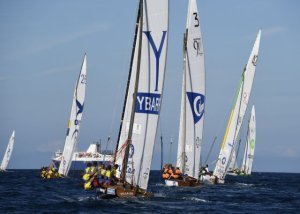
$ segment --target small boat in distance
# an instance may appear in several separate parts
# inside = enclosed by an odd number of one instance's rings
[[[9,140],[8,145],[6,150],[0,167],[0,171],[6,171],[7,167],[9,163],[10,158],[13,150],[14,145],[15,131],[14,129],[12,133],[12,134]]]
[[[76,152],[73,153],[72,162],[70,168],[72,170],[84,170],[88,162],[94,162],[107,164],[113,160],[113,151],[109,150],[101,150],[101,147],[99,143],[91,143],[86,151]],[[52,159],[55,164],[56,167],[58,168],[60,164],[62,156],[62,152],[60,150],[58,151],[57,151]]]

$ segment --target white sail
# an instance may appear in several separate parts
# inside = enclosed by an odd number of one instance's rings
[[[248,104],[251,92],[252,85],[254,77],[260,42],[261,30],[259,30],[251,53],[247,64],[242,75],[240,86],[232,109],[223,140],[220,152],[216,166],[213,174],[218,178],[220,182],[224,181],[228,168],[228,164],[230,161],[233,149],[237,140],[239,133],[243,120]]]
[[[228,171],[232,171],[237,168],[236,157],[236,151],[234,150],[233,149],[231,159],[229,164]]]
[[[247,141],[246,143],[243,161],[242,163],[242,167],[241,172],[242,170],[245,174],[250,175],[252,171],[252,167],[254,154],[255,149],[256,137],[256,125],[255,112],[255,108],[256,107],[252,106],[251,114],[248,127]]]
[[[124,155],[123,148],[128,139],[128,133],[132,110],[132,106],[135,105],[135,110],[132,135],[126,173],[126,181],[145,190],[147,189],[151,163],[160,111],[161,106],[164,81],[167,52],[168,30],[168,16],[169,4],[168,0],[143,0],[143,22],[142,35],[139,34],[140,29],[136,30],[137,34],[134,46],[133,56],[130,71],[130,80],[126,96],[126,105],[123,113],[121,129],[118,144],[118,154],[115,161],[120,166],[117,172],[117,177],[120,177]],[[140,65],[138,83],[137,98],[135,102],[133,98],[138,66]],[[141,38],[141,58],[138,60],[139,44],[139,38]]]
[[[196,0],[190,0],[188,10],[186,27],[186,31],[184,37],[184,59],[183,74],[181,107],[178,148],[177,157],[177,165],[183,173],[195,178],[198,180],[200,164],[200,157],[203,131],[205,98],[205,78],[204,55],[200,23]]]
[[[0,168],[0,170],[1,170],[5,171],[9,163],[10,158],[13,150],[14,145],[15,131],[14,129],[12,133],[12,134],[9,140],[8,145],[5,152]]]
[[[78,134],[79,136],[79,129],[82,116],[82,114],[84,106],[85,95],[86,85],[86,77],[87,67],[86,56],[85,54],[83,61],[80,73],[76,84],[73,98],[71,111],[70,118],[68,123],[68,127],[65,142],[64,148],[62,156],[62,159],[60,163],[58,173],[62,175],[67,176],[72,162],[73,153],[76,145]]]

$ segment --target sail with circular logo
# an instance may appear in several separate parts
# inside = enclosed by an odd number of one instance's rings
[[[184,35],[183,50],[183,75],[182,82],[181,105],[180,121],[177,156],[177,161],[176,165],[180,168],[181,172],[188,175],[198,180],[199,174],[201,149],[203,132],[205,101],[205,77],[204,56],[203,43],[200,25],[200,19],[196,0],[190,0],[189,3],[187,17],[186,30]]]

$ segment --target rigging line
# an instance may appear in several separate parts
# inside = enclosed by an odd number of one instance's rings
[[[237,134],[238,136],[239,132],[237,129],[238,123],[239,123],[239,119],[241,119],[243,118],[240,118],[240,114],[242,99],[242,97],[244,89],[244,77],[246,69],[246,65],[245,67],[242,75],[242,83],[241,88],[240,99],[239,103],[240,102],[238,111],[237,120],[237,124],[235,128],[233,143],[233,147],[234,147],[236,139],[237,139]],[[227,164],[227,165],[225,169],[225,173],[226,175],[229,165],[229,160]],[[230,161],[231,160],[233,151],[233,148],[230,153],[229,159]],[[242,120],[241,123],[242,125]],[[238,133],[236,132],[238,131]]]
[[[144,14],[146,18],[145,17],[146,27],[150,26],[149,25],[148,20],[149,20],[148,16],[147,5],[147,1],[145,1],[145,7],[143,1],[143,0],[141,2],[141,11],[140,24],[139,22],[140,27],[139,32],[140,30],[139,41],[139,48],[138,57],[139,63],[137,66],[137,77],[139,80],[140,70],[141,59],[142,43],[142,34],[144,25],[143,20],[144,22],[144,16],[143,18]],[[146,136],[146,131],[144,134],[144,140],[142,149],[142,153],[140,161],[138,175],[136,184],[138,184],[139,183],[142,169],[144,156],[145,152]],[[145,129],[147,130],[148,128],[148,124],[149,114],[147,114],[146,117],[147,118],[146,120]],[[149,82],[148,87],[148,91],[150,91],[150,79],[147,81]],[[148,48],[148,58],[150,58],[150,48]],[[150,63],[148,69],[150,73]],[[144,6],[145,8],[145,15],[144,12]],[[137,86],[137,91],[138,89],[138,84]],[[133,164],[132,167],[134,167]],[[148,46],[150,45],[149,43]]]
[[[196,128],[194,123],[193,130],[194,139],[193,146],[193,164],[192,173],[192,177],[195,177],[195,166],[196,162],[195,159],[196,153],[195,155],[196,151],[196,144],[195,146],[196,142],[195,140],[196,138],[195,134],[196,132]],[[186,60],[188,69],[187,69],[188,71],[189,81],[192,93],[194,91],[193,88],[192,79],[190,69],[190,65],[189,54],[186,48],[186,57],[187,55]],[[186,123],[185,121],[185,125],[186,127]],[[186,69],[185,72],[187,72]],[[188,30],[187,33],[188,35]],[[186,94],[185,95],[186,97]],[[186,111],[186,108],[185,109]],[[185,120],[186,122],[186,119]],[[186,134],[185,135],[186,137]]]
[[[235,167],[236,163],[238,159],[239,151],[241,142],[241,138],[239,138],[239,140],[237,150],[236,155],[233,166]],[[238,167],[237,166],[237,168],[238,168]]]
[[[138,15],[139,19],[138,26],[139,34],[139,38],[138,43],[139,41],[137,60],[136,76],[134,85],[133,102],[132,101],[130,120],[128,135],[127,140],[128,138],[128,146],[126,147],[124,159],[123,158],[122,175],[124,176],[121,176],[124,184],[126,183],[126,170],[128,162],[129,152],[130,147],[132,139],[134,121],[135,117],[135,109],[137,97],[139,79],[140,71],[140,67],[142,43],[142,39],[143,19],[143,0],[141,0],[140,3],[140,12]]]
[[[160,133],[160,138],[161,142],[160,140],[161,146],[160,144],[161,152],[161,169],[163,169],[163,150],[164,152],[163,147],[163,139],[162,124],[162,119],[159,120],[159,124],[161,135]]]
[[[246,172],[246,161],[248,154],[249,139],[248,137],[250,126],[250,121],[249,119],[248,125],[246,138],[245,151],[245,152],[243,160],[243,165],[241,166],[244,166],[244,172]]]
[[[131,56],[129,71],[126,88],[125,97],[123,104],[123,108],[121,118],[119,129],[119,130],[116,147],[115,151],[117,151],[118,150],[121,133],[124,120],[125,111],[126,107],[127,97],[128,99],[128,94],[130,83],[134,58],[134,54],[136,46],[136,42],[137,38],[139,22],[140,14],[140,2],[137,9],[138,10],[137,15],[138,13],[135,25],[134,37],[133,42]],[[113,162],[117,161],[115,157]]]
[[[180,140],[182,141],[181,150],[181,155],[179,158],[181,165],[180,167],[182,168],[181,170],[184,175],[185,173],[185,161],[186,153],[185,149],[186,145],[186,73],[187,47],[187,40],[188,30],[187,28],[185,34],[184,32],[183,45],[183,76],[182,89],[181,93],[182,99],[181,106],[183,103],[183,107],[182,107],[184,110],[182,114],[183,116],[182,121],[183,125],[181,126],[183,130],[183,132]]]
[[[217,136],[215,136],[212,144],[211,145],[208,153],[205,161],[205,165],[206,165],[212,151],[213,147],[214,146],[217,139]]]

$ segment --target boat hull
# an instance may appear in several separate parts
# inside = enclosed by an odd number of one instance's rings
[[[208,175],[201,175],[200,177],[200,181],[204,183],[205,184],[224,184],[224,180],[222,179],[217,179],[215,176],[207,174]]]
[[[109,199],[118,197],[119,198],[127,198],[140,197],[144,197],[148,198],[153,196],[153,194],[149,192],[147,192],[143,190],[132,186],[128,184],[124,185],[122,184],[118,184],[116,185],[110,185],[106,187],[103,187],[97,188],[97,192],[99,193],[99,197],[103,199]]]
[[[181,179],[165,179],[165,184],[168,186],[181,186],[192,187],[199,186],[201,185],[201,181],[200,183],[199,180],[192,178],[185,178]]]

